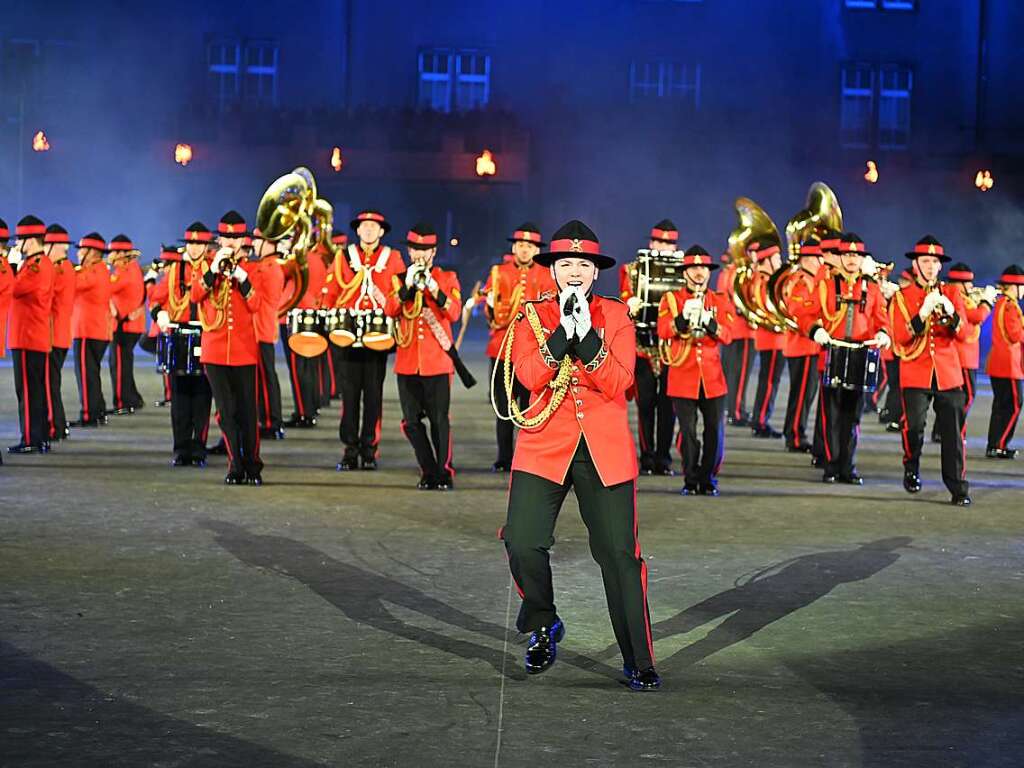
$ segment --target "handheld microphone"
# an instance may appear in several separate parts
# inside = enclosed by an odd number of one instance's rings
[[[573,291],[568,298],[565,305],[563,312],[564,316],[571,316],[575,308],[577,297],[576,293],[577,292]]]

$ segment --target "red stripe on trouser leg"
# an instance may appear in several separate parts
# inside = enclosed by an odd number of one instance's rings
[[[1008,379],[1013,400],[1014,405],[1014,409],[1007,423],[1007,427],[1002,434],[998,443],[998,447],[1003,450],[1007,449],[1008,437],[1012,429],[1015,425],[1019,417],[1021,406],[1018,396],[1018,388],[1015,380]]]
[[[264,406],[263,412],[264,418],[264,427],[268,428],[272,427],[269,397],[268,377],[261,355],[257,368],[257,386],[262,393],[262,398]]]
[[[32,445],[31,424],[31,412],[30,399],[31,397],[28,384],[27,369],[27,352],[21,349],[22,363],[23,418],[24,430],[24,440],[26,445]]]
[[[740,375],[736,396],[736,409],[733,417],[738,420],[742,418],[742,403],[746,388],[746,384],[748,373],[748,360],[749,340],[743,340],[741,348],[741,359],[742,361]]]
[[[633,515],[634,555],[641,563],[641,585],[644,604],[643,608],[647,646],[648,653],[651,660],[653,666],[655,662],[652,631],[648,603],[648,575],[646,562],[642,558],[640,545],[638,537],[638,512],[636,502],[636,480],[633,484]]]
[[[44,373],[44,381],[46,394],[48,434],[50,438],[56,438],[56,431],[53,418],[53,406],[51,388],[50,359],[48,354],[44,359],[45,366]]]
[[[374,436],[374,458],[379,458],[380,451],[379,450],[380,440],[382,428],[382,413],[383,403],[381,406],[381,412],[376,422]]]
[[[121,349],[120,344],[115,342],[116,391],[115,393],[117,408],[123,409],[122,390],[122,370]]]
[[[305,418],[305,408],[302,398],[301,389],[297,375],[297,362],[295,353],[290,351],[289,353],[291,361],[290,370],[291,376],[298,414],[299,418]]]
[[[901,400],[902,413],[900,422],[901,430],[901,436],[903,444],[904,454],[904,461],[911,459],[911,451],[908,434],[909,428],[909,421],[907,415],[907,411],[904,392],[901,386],[900,396]]]
[[[171,389],[170,374],[163,374],[164,390],[164,400],[170,400],[172,396],[171,393]]]
[[[219,428],[220,427],[228,457],[229,463],[233,466],[236,462],[235,457],[235,453],[231,445],[231,443],[226,433],[223,429],[220,411],[218,410],[215,417]]]
[[[251,461],[255,462],[259,460],[260,456],[261,439],[259,425],[258,414],[255,408],[251,413],[255,437],[255,456],[251,457]],[[259,376],[259,365],[257,365],[254,374],[254,390],[258,386]]]
[[[822,438],[826,461],[830,464],[833,460],[829,444],[828,433],[827,410],[825,406],[825,398],[824,385],[819,392],[819,413],[821,422]]]
[[[758,421],[758,426],[767,426],[766,421],[766,413],[771,400],[774,387],[773,386],[774,373],[779,352],[773,349],[770,356],[770,366],[768,372],[764,399]]]
[[[801,444],[799,431],[800,419],[803,412],[805,396],[808,378],[811,365],[809,358],[804,358],[803,371],[799,393],[797,407],[795,411],[793,422],[791,426],[794,437],[794,445],[799,448]]]
[[[80,339],[80,373],[82,385],[82,419],[87,422],[90,421],[88,381],[86,363],[86,355],[87,339]]]

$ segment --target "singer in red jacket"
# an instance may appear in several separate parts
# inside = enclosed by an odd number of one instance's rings
[[[1024,316],[1019,303],[1024,294],[1024,269],[1016,265],[1012,265],[1001,274],[998,286],[1000,294],[996,302],[993,314],[992,345],[986,368],[989,375],[993,392],[993,402],[988,434],[987,458],[1014,459],[1017,451],[1010,446],[1022,407],[1022,382],[1024,378],[1024,365],[1022,361],[1022,346],[1024,342]]]
[[[112,269],[110,302],[113,330],[110,356],[108,360],[113,394],[113,415],[128,415],[143,407],[144,402],[137,388],[134,375],[134,348],[145,329],[145,290],[144,277],[137,260],[140,253],[127,235],[120,234],[111,239],[109,248]]]

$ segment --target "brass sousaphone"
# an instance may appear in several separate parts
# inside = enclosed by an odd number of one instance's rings
[[[765,245],[775,245],[782,249],[782,242],[777,227],[765,211],[755,201],[742,196],[734,202],[739,223],[729,236],[728,251],[736,268],[734,278],[734,302],[740,315],[755,327],[781,331],[785,321],[771,313],[755,294],[753,280],[757,267],[747,254],[748,247],[755,242]]]

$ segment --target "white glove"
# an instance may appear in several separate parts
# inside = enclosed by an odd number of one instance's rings
[[[560,323],[569,339],[575,334],[576,328],[575,313],[566,314],[566,307],[570,297],[575,297],[575,293],[574,289],[570,287],[563,290],[559,295],[560,317]]]
[[[144,274],[144,282],[156,282],[159,276],[157,272],[152,267]]]
[[[938,303],[946,314],[950,316],[956,314],[955,306],[949,298],[943,295],[938,298]]]
[[[406,272],[405,284],[407,288],[412,288],[420,269],[418,265],[415,264],[410,266],[410,267]]]
[[[706,309],[699,311],[698,323],[700,327],[705,328],[709,325],[713,317],[713,311]]]
[[[376,284],[371,284],[370,293],[377,305],[383,307],[386,303],[386,298],[384,294]]]
[[[588,301],[580,289],[576,289],[577,297],[573,310],[573,316],[575,323],[575,329],[577,337],[581,341],[587,334],[591,330],[592,324]]]
[[[699,322],[700,314],[703,309],[703,303],[700,299],[694,298],[690,298],[684,302],[683,308],[681,313],[689,324],[695,325]]]
[[[814,331],[812,338],[814,342],[822,346],[828,346],[832,341],[832,337],[824,328],[820,327]]]
[[[998,291],[996,287],[991,285],[985,287],[983,291],[982,300],[991,306],[994,306],[998,295]]]
[[[643,304],[642,299],[636,296],[631,296],[626,300],[628,311],[631,316],[635,316],[639,311]]]
[[[899,286],[897,283],[890,281],[883,281],[880,285],[881,292],[886,300],[891,299],[899,290]]]
[[[922,320],[926,320],[934,311],[939,301],[940,295],[934,292],[930,292],[926,294],[919,312],[919,316]]]
[[[241,264],[237,265],[232,273],[232,276],[235,281],[240,284],[244,282],[248,279],[248,274]]]
[[[888,349],[891,345],[891,338],[883,331],[878,331],[870,342],[866,342],[868,346],[875,346],[881,349]]]
[[[15,245],[8,253],[8,262],[13,269],[18,270],[24,259],[23,255],[19,246]]]
[[[439,286],[436,280],[431,274],[426,284],[428,291],[433,294],[438,294]]]
[[[494,308],[495,299],[493,292],[488,292],[486,296],[486,306],[492,309]]]
[[[169,313],[163,310],[160,310],[157,315],[156,319],[156,323],[161,333],[165,333],[170,325],[170,320]]]
[[[218,250],[215,255],[210,268],[215,274],[220,274],[222,264],[226,259],[230,258],[233,253],[231,249],[225,247]]]
[[[868,277],[874,277],[878,272],[878,263],[870,255],[863,257],[861,268],[861,273]]]

